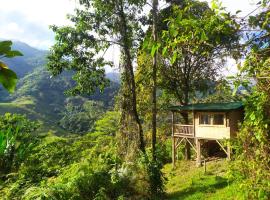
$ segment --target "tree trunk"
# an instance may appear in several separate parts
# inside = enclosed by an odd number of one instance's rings
[[[152,96],[152,152],[153,160],[156,161],[156,133],[157,129],[156,124],[157,111],[156,98],[156,91],[157,67],[157,51],[156,51],[153,57],[153,68],[152,77],[153,81]],[[152,12],[153,18],[152,33],[152,37],[155,45],[157,42],[157,20],[158,4],[158,0],[153,0],[152,3],[153,8]]]
[[[185,160],[190,160],[191,158],[191,148],[190,144],[186,141],[185,143],[185,147],[184,152]],[[188,117],[188,113],[182,113],[182,115],[184,119],[184,123],[187,125],[189,124]]]
[[[124,64],[125,71],[128,77],[127,76],[127,80],[130,82],[126,84],[130,84],[131,95],[132,113],[137,125],[139,133],[139,147],[141,151],[145,154],[145,145],[144,141],[142,125],[140,120],[139,117],[137,109],[137,101],[136,88],[134,75],[132,62],[132,58],[130,50],[130,39],[127,32],[127,23],[125,13],[124,14],[123,1],[121,0],[119,2],[120,6],[119,15],[121,23],[121,38],[123,46],[124,57],[125,63]]]
[[[185,146],[185,153],[184,151],[185,158],[186,160],[190,160],[191,158],[191,147],[189,143],[189,142],[186,141]],[[184,93],[184,103],[186,106],[189,102],[189,94],[188,79],[186,82],[186,85]],[[183,116],[185,123],[186,124],[188,125],[189,124],[188,117],[188,113],[185,113]]]

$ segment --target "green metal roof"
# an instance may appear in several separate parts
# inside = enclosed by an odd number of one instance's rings
[[[228,103],[202,103],[192,104],[181,106],[171,106],[169,109],[169,110],[174,111],[224,111],[235,110],[243,108],[243,103],[241,102],[230,102]]]

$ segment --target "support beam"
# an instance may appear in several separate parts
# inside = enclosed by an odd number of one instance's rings
[[[228,142],[227,147],[227,160],[229,160],[230,162],[231,158],[231,149],[230,142]]]
[[[176,144],[176,149],[177,149],[185,138],[181,138],[180,142],[178,137]]]
[[[196,161],[196,165],[197,167],[201,167],[201,144],[199,139],[197,138],[195,139],[197,152],[196,156],[197,154]]]
[[[227,155],[227,159],[230,160],[231,158],[230,154],[231,156],[231,150],[230,143],[227,144],[227,149],[224,148],[224,144],[223,146],[222,143],[220,141],[216,140],[216,141],[222,149],[226,154]]]
[[[197,154],[197,150],[194,146],[189,140],[188,138],[185,138],[186,140],[195,151]]]
[[[172,137],[172,161],[173,169],[175,167],[176,155],[176,148],[175,141],[175,137]]]
[[[195,125],[196,121],[195,110],[194,112],[193,110],[193,136],[196,137],[196,123]]]
[[[174,112],[172,112],[172,161],[173,169],[175,167],[176,153],[175,151],[176,149],[175,139],[174,134]]]

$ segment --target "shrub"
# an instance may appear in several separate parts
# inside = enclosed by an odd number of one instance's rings
[[[6,174],[18,168],[19,166],[24,160],[30,152],[37,140],[33,132],[40,126],[36,122],[32,122],[22,115],[6,113],[6,114],[0,117],[0,174],[2,173]]]

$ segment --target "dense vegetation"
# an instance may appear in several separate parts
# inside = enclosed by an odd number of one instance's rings
[[[264,199],[270,199],[269,148],[270,106],[269,71],[269,1],[265,0],[257,4],[257,15],[251,13],[240,21],[236,14],[227,13],[217,0],[213,0],[210,8],[207,3],[194,0],[176,1],[167,1],[166,6],[159,10],[160,1],[153,0],[150,13],[141,12],[149,3],[143,0],[119,0],[115,1],[95,0],[79,0],[81,6],[69,18],[74,25],[61,27],[51,26],[56,36],[56,42],[49,52],[36,50],[22,43],[15,43],[11,50],[11,41],[0,42],[0,61],[0,82],[3,86],[0,93],[0,199],[23,199],[27,200],[42,199],[66,200],[105,199]],[[169,164],[171,159],[170,118],[167,107],[177,103],[184,105],[195,102],[228,102],[241,99],[245,105],[245,118],[233,143],[234,155],[232,162],[221,161],[211,162],[206,166],[206,173],[202,168],[196,169],[193,162],[184,160],[193,158],[194,154],[188,143],[180,147],[178,158],[183,160],[179,162],[173,170]],[[102,55],[113,45],[118,45],[121,51],[120,64],[120,74],[107,74],[105,68],[113,64]],[[238,64],[239,72],[236,76],[226,77],[219,72],[224,68],[226,57],[244,60]],[[182,115],[185,121],[189,120],[189,115]]]
[[[16,59],[5,59],[5,61],[18,75],[18,77],[22,76],[18,81],[16,91],[10,95],[1,87],[0,96],[1,101],[0,106],[0,113],[3,114],[7,112],[25,114],[32,120],[39,120],[43,124],[40,131],[46,131],[50,130],[64,134],[67,132],[75,133],[82,132],[86,133],[89,126],[93,127],[93,120],[90,124],[78,131],[74,128],[66,128],[71,121],[63,122],[62,118],[69,112],[68,110],[72,105],[74,108],[74,113],[68,116],[73,119],[73,122],[77,121],[75,126],[84,126],[85,122],[79,120],[78,109],[74,107],[80,102],[93,101],[100,101],[101,106],[101,110],[105,110],[112,106],[114,102],[113,98],[117,92],[119,87],[119,79],[117,73],[108,73],[107,76],[111,81],[110,86],[105,89],[103,93],[96,91],[92,96],[77,97],[72,101],[73,97],[65,96],[65,91],[74,84],[71,78],[71,73],[66,73],[59,77],[52,79],[50,73],[45,69],[46,57],[46,52],[38,50],[20,42],[14,42],[14,48],[20,49],[20,51],[25,52],[24,55]],[[80,109],[81,116],[88,113]],[[20,67],[16,67],[21,63]]]

